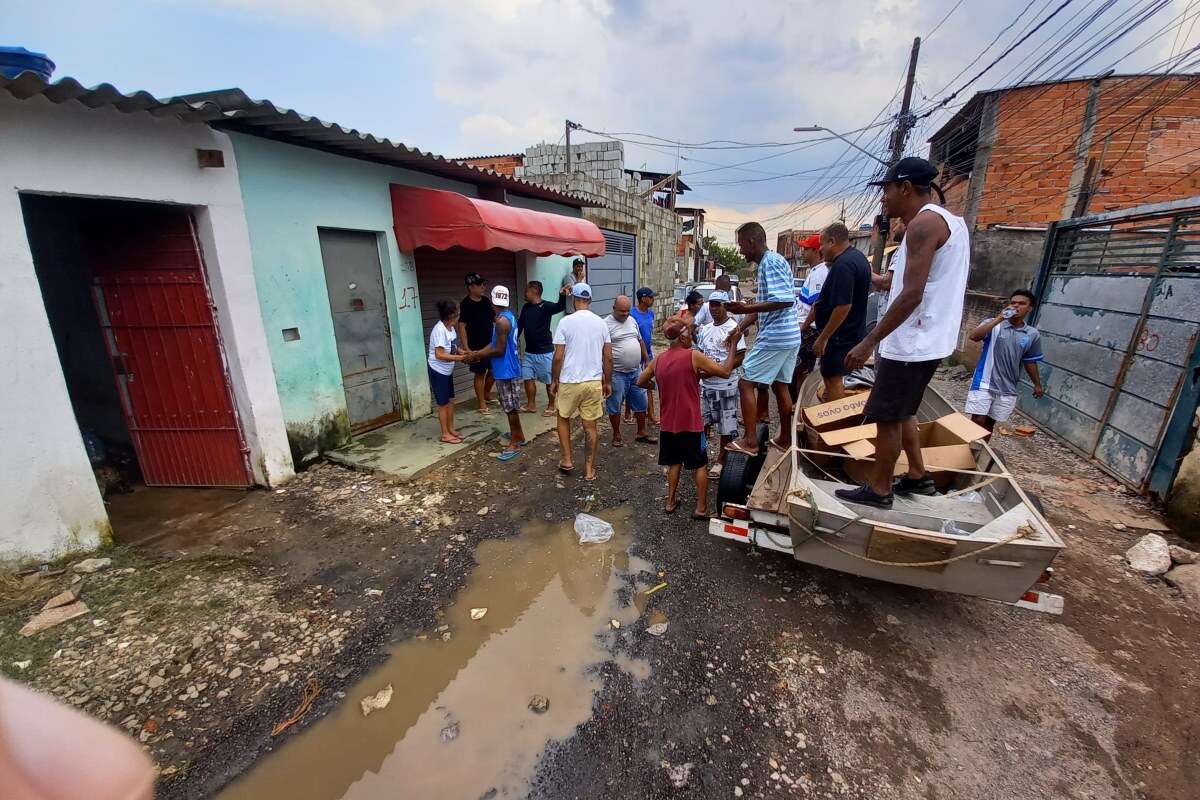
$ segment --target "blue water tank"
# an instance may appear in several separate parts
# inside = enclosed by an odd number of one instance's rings
[[[10,78],[14,78],[26,71],[34,72],[48,83],[55,68],[55,63],[44,54],[32,52],[22,47],[6,47],[0,46],[0,74]]]

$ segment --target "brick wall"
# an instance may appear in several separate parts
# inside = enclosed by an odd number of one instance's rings
[[[1098,193],[1090,199],[1088,214],[1193,196],[1200,190],[1200,82],[1184,77],[1141,76],[1104,79],[1094,102],[1095,122],[1084,156],[1077,159],[1077,144],[1084,133],[1091,83],[1075,81],[1005,91],[1000,95],[996,124],[996,138],[984,178],[977,228],[994,224],[1037,225],[1063,218],[1071,209],[1087,158],[1104,159]],[[1111,135],[1105,153],[1105,138]]]
[[[953,213],[960,216],[964,215],[967,203],[970,183],[969,176],[955,175],[941,187],[946,197],[945,207]]]
[[[516,176],[516,168],[522,166],[525,156],[518,154],[511,155],[501,155],[472,158],[458,159],[463,163],[482,168],[492,170],[502,175],[512,177]]]

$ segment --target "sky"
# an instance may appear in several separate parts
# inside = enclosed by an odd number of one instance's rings
[[[844,201],[851,224],[874,214],[876,198],[864,186],[877,165],[870,158],[821,133],[793,133],[794,126],[822,126],[848,135],[882,157],[914,37],[923,37],[912,106],[922,114],[906,151],[926,155],[928,138],[973,92],[1066,71],[1076,75],[1143,70],[1200,44],[1200,4],[1193,0],[1070,0],[1048,21],[1064,0],[771,0],[704,2],[609,0],[170,0],[99,3],[74,0],[4,0],[0,5],[2,42],[46,53],[58,64],[55,76],[163,96],[237,86],[256,98],[451,157],[522,151],[529,144],[561,141],[566,118],[592,131],[625,139],[626,167],[681,173],[692,189],[679,203],[706,208],[709,230],[728,243],[735,225],[750,219],[763,220],[770,234],[789,227],[818,227],[838,217]],[[1146,22],[1088,58],[1086,49],[1144,11]],[[1016,48],[973,84],[968,81],[1012,45]],[[1073,38],[1074,29],[1099,10],[1104,12]],[[605,138],[582,130],[574,141]],[[961,92],[941,110],[938,102],[957,91]]]

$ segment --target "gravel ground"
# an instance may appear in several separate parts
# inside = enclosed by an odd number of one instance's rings
[[[49,596],[70,583],[71,571],[4,593],[0,613],[0,669],[140,736],[163,770],[160,797],[208,797],[268,751],[342,702],[347,688],[380,661],[388,643],[437,630],[441,615],[474,567],[474,546],[483,539],[516,536],[522,520],[567,520],[579,511],[633,506],[631,551],[654,567],[637,586],[663,578],[669,586],[649,597],[647,611],[669,619],[667,634],[654,638],[637,622],[617,630],[591,719],[543,753],[532,797],[767,797],[788,795],[859,798],[1182,798],[1199,782],[1200,698],[1194,666],[1200,656],[1200,615],[1162,581],[1129,575],[1120,558],[1154,510],[1041,433],[1031,438],[997,437],[996,446],[1027,487],[1041,494],[1049,518],[1068,541],[1052,589],[1066,597],[1066,614],[1055,618],[970,598],[923,592],[825,571],[704,535],[704,524],[661,512],[665,483],[648,447],[603,448],[598,482],[552,478],[557,443],[544,436],[502,472],[483,450],[411,485],[396,486],[332,466],[314,467],[279,492],[256,492],[209,521],[135,550],[116,550],[112,567],[83,579],[90,614],[25,640],[13,634]],[[310,678],[322,691],[294,729],[272,739],[271,729],[291,714]],[[637,680],[615,662],[631,656],[651,663],[650,676]],[[965,383],[941,376],[938,387],[953,401],[965,394]]]

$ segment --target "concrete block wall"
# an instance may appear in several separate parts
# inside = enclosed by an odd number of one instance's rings
[[[587,142],[571,145],[572,172],[625,189],[632,189],[644,183],[646,189],[652,184],[648,181],[641,181],[640,176],[632,176],[624,171],[624,156],[622,142]],[[514,176],[538,181],[547,176],[563,174],[567,169],[565,145],[540,144],[527,148],[522,165],[515,168]]]
[[[660,312],[670,313],[675,310],[672,306],[675,266],[675,252],[680,233],[681,219],[673,212],[658,206],[638,194],[587,176],[556,174],[537,178],[543,184],[590,196],[605,207],[584,208],[583,217],[603,228],[637,235],[637,281],[640,286],[648,286],[654,289],[658,297]]]

